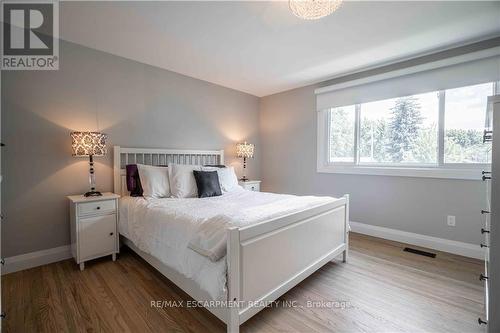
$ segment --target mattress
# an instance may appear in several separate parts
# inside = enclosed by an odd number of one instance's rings
[[[240,188],[221,196],[208,198],[167,198],[157,199],[137,197],[121,197],[120,202],[119,233],[132,241],[137,248],[153,256],[165,265],[192,280],[214,300],[225,300],[227,295],[226,276],[227,268],[225,256],[219,260],[213,261],[188,247],[194,238],[199,238],[204,225],[212,228],[219,224],[210,222],[222,220],[231,221],[231,225],[240,226],[241,221],[245,221],[244,225],[261,222],[274,217],[291,213],[302,210],[316,204],[325,203],[336,199],[328,197],[300,197],[288,195],[249,191]],[[270,205],[275,205],[277,209],[269,209]],[[226,222],[221,229],[228,226]],[[287,206],[286,202],[293,203]]]

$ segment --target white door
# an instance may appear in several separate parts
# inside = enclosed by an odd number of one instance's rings
[[[109,254],[115,251],[116,243],[115,233],[116,233],[116,214],[111,214],[109,215],[105,215],[92,217],[80,218],[78,225],[79,231],[78,235],[79,239],[79,246],[80,260],[85,261],[103,255]]]

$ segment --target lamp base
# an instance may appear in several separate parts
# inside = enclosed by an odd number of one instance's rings
[[[245,182],[249,180],[246,176],[244,176],[238,180]]]
[[[85,197],[89,197],[102,196],[102,193],[98,191],[89,191],[84,194]]]

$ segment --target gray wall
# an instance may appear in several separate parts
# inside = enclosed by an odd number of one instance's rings
[[[485,195],[484,184],[480,181],[471,181],[383,176],[327,174],[316,172],[317,124],[316,102],[314,91],[320,85],[301,88],[261,98],[260,113],[261,152],[263,189],[267,191],[300,194],[329,195],[339,196],[348,192],[351,196],[351,220],[364,223],[432,236],[465,242],[479,244],[481,240],[479,231],[481,227],[479,211],[485,207]],[[456,215],[456,227],[448,227],[446,223],[446,215]]]
[[[87,160],[71,157],[69,133],[74,130],[101,130],[109,134],[109,145],[168,148],[225,149],[228,163],[241,169],[241,162],[234,157],[235,143],[244,140],[257,144],[256,158],[249,161],[249,177],[263,179],[263,190],[300,194],[339,195],[350,193],[352,197],[351,219],[355,221],[471,243],[480,243],[478,211],[485,207],[483,183],[475,181],[329,174],[316,173],[316,119],[314,91],[316,87],[491,47],[500,44],[500,37],[486,41],[362,73],[258,99],[253,96],[74,44],[61,41],[60,71],[2,71],[2,140],[8,145],[3,149],[2,168],[5,179],[2,185],[3,223],[2,255],[6,257],[69,244],[68,204],[64,196],[87,191]],[[109,156],[96,159],[98,189],[112,191],[112,149]],[[446,215],[457,215],[457,226],[453,228],[446,226]]]
[[[2,193],[3,212],[6,217],[2,226],[2,256],[6,257],[69,244],[69,224],[67,195],[86,192],[88,185],[88,163],[86,159],[71,157],[69,133],[74,130],[96,130],[98,117],[99,129],[109,134],[108,146],[208,149],[226,149],[227,163],[236,165],[238,172],[242,164],[234,156],[236,142],[246,140],[256,144],[256,158],[249,161],[249,177],[258,179],[260,175],[259,99],[253,96],[150,66],[73,44],[60,41],[60,71],[6,71],[2,73],[2,140],[6,143],[2,157],[3,176]],[[98,190],[112,191],[112,148],[106,157],[95,159]]]

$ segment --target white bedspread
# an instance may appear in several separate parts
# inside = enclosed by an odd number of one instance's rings
[[[240,189],[218,197],[178,199],[174,198],[152,199],[125,197],[120,200],[120,216],[119,231],[141,250],[155,257],[166,265],[193,280],[215,300],[226,299],[226,229],[230,226],[242,226],[261,222],[265,220],[336,200],[330,197],[305,197],[249,191]],[[190,241],[192,246],[205,255],[201,255],[189,248]]]

